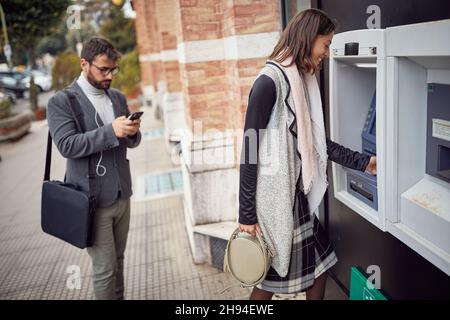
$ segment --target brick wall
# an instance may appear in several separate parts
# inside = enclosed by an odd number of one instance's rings
[[[142,83],[150,83],[156,87],[159,81],[165,81],[169,92],[182,92],[186,110],[186,120],[189,128],[194,120],[202,121],[203,130],[216,129],[221,130],[242,128],[249,91],[255,77],[263,66],[267,56],[270,52],[281,29],[279,0],[134,0],[134,6],[137,14],[136,23],[139,53],[149,59],[141,59],[142,75]],[[179,59],[164,61],[165,54],[173,57],[175,50]],[[151,55],[158,56],[160,60],[150,59]],[[268,43],[265,47],[260,43]]]
[[[271,1],[265,0],[261,1],[243,0],[230,1],[234,3],[234,16],[230,17],[234,20],[234,27],[232,30],[233,34],[239,35],[261,33],[270,33],[276,31],[281,31],[281,9],[279,1]],[[238,96],[236,102],[236,116],[235,121],[238,128],[243,128],[244,122],[244,117],[248,100],[248,96],[255,77],[264,65],[267,57],[258,58],[238,59],[236,66],[238,74],[237,79],[238,88],[237,89]]]
[[[183,91],[186,95],[187,119],[190,124],[193,120],[202,120],[204,130],[213,129],[221,130],[243,128],[243,113],[245,112],[249,91],[255,77],[264,64],[266,57],[260,57],[244,59],[239,58],[242,48],[232,48],[240,35],[251,35],[277,32],[281,30],[279,1],[272,0],[256,1],[231,0],[213,1],[191,1],[180,1],[180,8],[179,43],[198,41],[196,48],[198,56],[205,56],[204,60],[210,61],[193,62],[187,61],[181,64],[180,68],[185,69],[182,81]],[[217,46],[226,46],[224,55],[216,54],[217,60],[208,51],[218,51]],[[200,40],[209,40],[217,43],[210,43]]]
[[[278,31],[281,30],[280,17],[280,5],[279,1],[265,0],[258,1],[236,0],[234,1],[234,24],[235,34],[252,34],[257,33]]]
[[[222,37],[222,5],[220,0],[180,0],[179,3],[180,21],[179,28],[180,35],[179,40],[186,41],[204,40],[217,39]]]
[[[158,29],[158,25],[156,21],[155,8],[155,1],[139,0],[133,0],[134,8],[137,14],[135,21],[137,44],[140,57],[141,71],[141,85],[151,85],[156,90],[159,82],[165,79],[160,59],[158,57],[160,53],[161,44]]]
[[[152,81],[162,76],[167,84],[167,90],[180,93],[166,94],[167,104],[163,106],[165,130],[186,125],[194,135],[181,133],[181,164],[185,202],[184,212],[186,219],[186,228],[194,262],[199,263],[208,262],[209,252],[206,229],[221,233],[223,240],[230,236],[228,228],[233,229],[238,209],[238,171],[239,147],[242,137],[228,136],[229,130],[242,129],[249,91],[256,76],[263,66],[277,41],[281,30],[280,7],[279,0],[150,0],[142,1],[136,6],[137,16],[144,16],[145,22],[137,22],[137,28],[142,28],[151,20],[156,22],[157,26],[149,28],[159,33],[157,37],[144,32],[138,32],[141,50],[155,52],[154,43],[149,50],[144,41],[158,42],[160,62],[156,65],[164,72],[157,73],[152,59]],[[219,131],[226,133],[226,137],[198,135],[199,126],[203,132]],[[174,57],[174,50],[179,58],[175,61],[166,57]],[[144,10],[152,6],[152,11]]]
[[[166,84],[167,92],[177,92],[181,91],[181,86],[178,61],[177,46],[177,25],[176,23],[177,15],[174,14],[177,7],[177,0],[155,0],[155,17],[158,28],[160,46],[161,66],[165,77],[164,80]]]
[[[152,41],[148,41],[153,38],[152,37],[149,21],[145,18],[147,14],[145,2],[142,0],[134,0],[134,7],[136,11],[143,13],[137,15],[135,20],[135,24],[137,43],[138,51],[141,56],[149,55],[152,51],[151,46]],[[153,85],[154,83],[152,75],[151,65],[150,61],[146,61],[141,59],[140,65],[141,69],[141,81],[142,85]]]

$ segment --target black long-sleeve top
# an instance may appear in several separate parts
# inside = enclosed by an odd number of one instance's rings
[[[276,100],[276,90],[275,85],[272,79],[265,75],[261,75],[254,83],[250,92],[245,121],[244,132],[249,129],[253,129],[258,133],[260,129],[266,129]],[[249,151],[244,140],[241,157],[240,176],[239,207],[239,223],[247,225],[251,225],[257,223],[256,207],[255,199],[257,180],[257,164],[250,160]],[[326,138],[328,159],[347,167],[361,171],[365,171],[370,159],[368,155],[353,151],[338,144]],[[257,150],[259,150],[259,133],[257,135]]]

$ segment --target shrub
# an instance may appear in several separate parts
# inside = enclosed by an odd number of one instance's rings
[[[52,70],[53,88],[56,90],[60,90],[70,84],[74,79],[78,77],[81,72],[80,64],[80,60],[79,56],[75,53],[70,51],[65,51],[57,56]]]
[[[5,96],[3,96],[3,97],[0,101],[0,119],[4,119],[9,117],[10,116],[11,108],[11,103],[9,99]],[[3,95],[1,94],[0,94],[1,97]]]
[[[111,85],[121,91],[126,95],[131,95],[135,94],[139,91],[140,77],[140,69],[138,52],[135,50],[124,55],[119,62],[120,68],[120,72],[115,76],[113,81]]]

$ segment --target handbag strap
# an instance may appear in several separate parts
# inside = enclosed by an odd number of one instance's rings
[[[264,257],[265,272],[262,278],[265,278],[268,272],[270,266],[268,266],[268,260],[273,258],[274,254],[267,244],[262,236],[256,231],[256,237],[264,253],[263,257]],[[231,241],[236,238],[239,234],[241,232],[239,228],[236,228],[230,237],[226,247],[224,259],[224,263],[223,272],[231,271],[229,265],[229,254],[228,254]],[[248,287],[252,287],[258,284],[258,280],[257,282],[250,284],[242,284],[242,283],[230,286],[221,291],[220,294],[222,294],[227,291],[233,287],[237,287],[239,286],[243,288]]]
[[[81,107],[75,95],[71,89],[66,88],[61,91],[68,96],[70,103],[70,111],[75,121],[77,128],[79,132],[84,133],[86,129],[84,122],[82,118],[79,119],[76,114],[82,114]],[[48,135],[47,143],[46,160],[44,176],[44,181],[50,181],[51,164],[52,144],[52,138],[49,130]],[[91,170],[90,161],[92,157],[88,155],[87,160],[88,168],[89,190],[89,194],[90,198],[95,198],[94,187],[94,179],[96,178],[95,173]],[[74,109],[76,112],[75,114]]]

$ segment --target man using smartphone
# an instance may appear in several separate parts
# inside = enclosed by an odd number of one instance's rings
[[[133,148],[139,145],[141,139],[140,128],[140,119],[132,120],[128,118],[130,114],[124,94],[109,87],[113,77],[119,72],[118,62],[121,54],[106,39],[95,37],[84,43],[80,61],[82,72],[78,78],[63,91],[57,92],[48,103],[48,125],[51,136],[61,154],[67,159],[66,174],[66,182],[78,185],[84,192],[89,190],[89,179],[94,179],[93,183],[97,206],[93,226],[93,245],[86,249],[92,261],[93,273],[93,286],[96,299],[124,299],[124,255],[129,228],[130,216],[130,198],[132,194],[130,166],[127,157],[127,148]],[[85,132],[78,131],[76,118],[84,124]],[[77,114],[72,106],[74,102],[78,103],[81,114]]]

